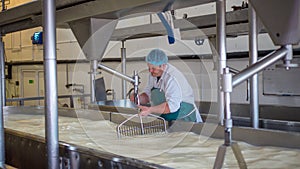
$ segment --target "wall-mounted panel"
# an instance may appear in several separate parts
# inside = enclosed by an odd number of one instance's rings
[[[270,95],[291,96],[300,96],[300,68],[291,68],[287,70],[283,68],[276,67],[276,65],[281,64],[282,64],[282,61],[278,61],[275,65],[269,67],[263,71],[263,94],[266,95]],[[294,63],[300,63],[300,58],[296,58],[291,61]]]

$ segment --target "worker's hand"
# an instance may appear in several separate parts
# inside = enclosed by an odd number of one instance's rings
[[[151,107],[143,106],[138,106],[140,109],[141,110],[139,114],[141,116],[148,116],[151,112]]]
[[[141,93],[141,95],[140,93],[138,97],[139,99],[139,103],[141,104],[145,104],[149,103],[149,98],[147,94],[145,93]],[[132,94],[131,93],[129,97],[130,101],[134,102],[134,93],[133,93]]]
[[[133,103],[134,99],[134,93],[131,93],[129,97],[130,101],[132,101]]]

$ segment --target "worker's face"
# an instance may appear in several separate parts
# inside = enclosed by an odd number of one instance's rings
[[[162,75],[164,71],[165,65],[156,66],[148,63],[147,66],[148,64],[148,69],[152,76],[154,77],[158,77],[162,76]]]

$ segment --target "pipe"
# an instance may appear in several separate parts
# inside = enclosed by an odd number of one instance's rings
[[[125,74],[126,74],[126,48],[124,46],[124,41],[122,41],[121,55],[122,69],[122,73]],[[122,82],[122,99],[126,99],[127,89],[126,81],[124,79]]]
[[[5,11],[6,10],[5,5],[5,0],[2,0],[2,11]]]
[[[4,101],[2,96],[3,94],[3,92],[0,92],[0,168],[5,168],[5,143],[4,138],[5,140],[4,133],[4,126],[3,113],[3,109]],[[1,61],[2,62],[4,61],[4,48],[2,47],[0,49],[1,55],[0,53]],[[0,40],[1,45],[3,45],[3,42],[2,35],[0,35]],[[3,64],[1,63],[1,71],[4,70]],[[3,74],[1,73],[1,77],[0,79],[3,81]],[[3,84],[3,83],[1,81],[0,86],[1,89]]]
[[[101,69],[113,74],[123,79],[132,83],[135,83],[135,79],[132,78],[128,76],[116,71],[116,70],[113,69],[108,67],[101,64],[98,64],[98,67],[101,68]]]
[[[167,32],[168,38],[169,45],[170,44],[174,44],[175,42],[174,32],[171,26],[167,20],[166,19],[163,13],[161,12],[156,14],[158,15],[158,16],[165,28]]]
[[[237,87],[236,86],[252,76],[253,75],[259,72],[265,68],[271,65],[277,61],[282,58],[287,54],[288,50],[285,46],[282,46],[281,48],[269,54],[254,64],[245,69],[238,74],[234,76],[233,77],[233,87]]]
[[[249,64],[250,66],[256,63],[258,59],[258,44],[257,40],[258,38],[257,19],[256,13],[254,9],[250,3],[249,10],[249,59]],[[258,78],[258,74],[254,74],[250,79],[250,115],[252,123],[252,127],[256,129],[259,128],[259,101]]]
[[[2,85],[1,88],[2,94],[2,98],[3,106],[6,106],[6,81],[5,77],[6,79],[5,74],[5,52],[4,43],[2,37],[1,38],[0,43],[0,47],[2,52],[1,53],[0,59],[1,69],[2,67],[1,72],[1,81]]]
[[[90,94],[91,92],[90,101],[91,103],[95,103],[96,101],[96,95],[95,91],[96,93],[95,83],[97,71],[97,69],[98,65],[97,67],[98,61],[96,60],[91,60],[90,63],[90,70],[91,68],[90,75],[90,87],[91,85]]]
[[[134,85],[134,103],[138,105],[140,105],[140,104],[138,96],[138,91],[139,93],[138,89],[139,81],[139,77],[137,72],[135,69],[134,74],[134,82],[135,80]]]
[[[240,71],[234,68],[227,66],[229,68],[229,72],[233,74],[238,74]]]
[[[222,89],[224,93],[224,126],[225,128],[224,143],[226,146],[230,146],[232,141],[232,136],[231,132],[233,124],[231,116],[230,103],[230,94],[232,91],[232,76],[230,72],[229,73],[229,68],[224,68],[223,72],[222,85]]]
[[[218,74],[217,72],[218,78],[218,109],[219,122],[222,126],[223,125],[224,113],[223,115],[224,109],[224,93],[221,89],[221,79],[223,72],[223,70],[226,66],[226,30],[225,26],[226,24],[225,13],[226,11],[225,0],[217,0],[216,3],[216,47],[218,54],[219,52],[218,70]]]
[[[55,1],[51,0],[43,0],[43,9],[44,14],[43,16],[44,22],[43,29],[45,42],[44,40],[44,69],[45,75],[44,73],[45,85],[45,115],[46,113],[45,121],[46,127],[45,132],[47,149],[48,169],[55,169],[59,168],[59,155],[58,132],[58,107],[57,98],[58,100],[57,91],[57,82],[56,51],[56,28],[55,24],[56,24],[55,12],[56,6]]]
[[[69,84],[69,66],[70,65],[66,64],[66,85]]]

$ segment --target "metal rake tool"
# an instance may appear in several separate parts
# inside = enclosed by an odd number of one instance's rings
[[[156,115],[150,114],[147,116],[143,117],[138,114],[134,114],[136,115],[133,115],[121,123],[117,126],[117,133],[119,138],[121,138],[123,136],[128,136],[141,135],[159,133],[167,133],[167,125],[165,119],[161,117]]]

